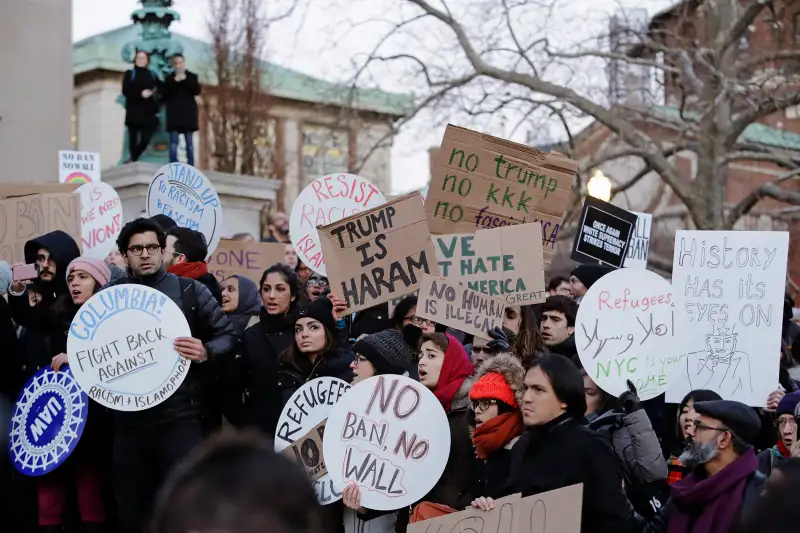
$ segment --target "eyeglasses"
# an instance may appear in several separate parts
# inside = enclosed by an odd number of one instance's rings
[[[159,244],[149,244],[145,245],[133,245],[128,247],[128,251],[135,256],[141,256],[144,250],[148,250],[147,251],[149,255],[154,255],[160,252],[162,248]]]
[[[312,279],[314,278],[307,280],[307,285],[310,287],[321,287],[325,288],[329,286],[329,284],[327,281],[320,279]]]
[[[367,358],[361,355],[356,355],[354,358],[353,363],[356,368],[361,362],[367,362],[368,360]]]
[[[422,318],[417,316],[413,316],[409,318],[411,323],[412,324],[419,327],[424,325],[432,327],[435,326],[435,322],[431,320]]]
[[[773,422],[774,426],[779,429],[782,429],[787,426],[797,428],[798,424],[796,418],[790,418],[792,419],[786,418],[788,419],[778,419]]]
[[[706,425],[699,421],[694,421],[694,427],[696,431],[707,430],[717,431],[722,432],[728,432],[732,430],[724,427],[715,427]]]
[[[471,407],[473,411],[479,411],[477,410],[485,411],[489,409],[492,405],[497,405],[498,401],[494,399],[482,399],[478,400],[471,400]]]

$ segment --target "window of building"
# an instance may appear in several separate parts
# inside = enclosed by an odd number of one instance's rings
[[[304,186],[320,176],[333,173],[347,172],[349,168],[350,134],[346,129],[336,129],[325,126],[306,124],[301,127],[301,160]]]

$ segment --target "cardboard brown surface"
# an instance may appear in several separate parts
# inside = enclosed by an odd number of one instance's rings
[[[423,274],[439,274],[435,253],[427,225],[422,199],[418,191],[386,203],[376,208],[318,228],[323,255],[327,258],[326,264],[331,291],[345,300],[351,313],[385,302],[414,291],[418,288]]]
[[[237,241],[229,239],[221,239],[217,247],[208,260],[208,269],[217,279],[220,283],[232,275],[243,275],[258,285],[264,270],[276,263],[284,261],[286,244],[280,243],[266,243]]]
[[[457,282],[434,276],[425,275],[419,288],[418,302],[415,315],[485,339],[490,339],[487,332],[497,326],[502,326],[506,304],[504,300],[491,297],[469,289]]]
[[[540,231],[539,222],[478,231],[473,234],[456,234],[432,236],[434,243],[441,276],[449,280],[466,283],[470,289],[502,299],[509,305],[528,305],[544,302],[547,296],[544,273],[542,243],[537,237]]]
[[[414,523],[408,525],[407,533],[516,533],[519,529],[518,523],[520,514],[518,510],[520,501],[520,495],[516,494],[495,501],[495,509],[487,512],[472,508],[466,510],[432,519]]]
[[[316,481],[327,473],[327,468],[324,461],[323,452],[323,444],[324,430],[327,420],[325,419],[300,438],[280,452],[284,457],[296,461],[296,463],[305,469],[307,474],[312,481]]]

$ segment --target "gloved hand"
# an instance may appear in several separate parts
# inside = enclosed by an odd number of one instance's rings
[[[494,353],[507,352],[510,348],[510,343],[506,334],[501,327],[497,326],[487,332],[492,339],[492,340],[488,342],[486,346]]]
[[[641,401],[634,385],[630,380],[627,380],[628,390],[622,393],[619,397],[619,401],[627,415],[642,409]]]

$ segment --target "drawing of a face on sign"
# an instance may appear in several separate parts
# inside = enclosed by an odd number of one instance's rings
[[[310,268],[323,276],[327,276],[318,233],[317,227],[327,225],[363,211],[367,211],[387,202],[377,187],[362,177],[351,174],[333,174],[318,178],[306,187],[294,202],[290,218],[290,237],[300,259]]]
[[[664,393],[678,376],[683,358],[676,354],[674,347],[675,330],[674,301],[671,284],[656,274],[646,270],[623,269],[615,271],[602,277],[585,295],[578,310],[574,335],[580,358],[588,376],[606,392],[616,397],[627,389],[627,380],[633,382],[641,399],[646,400]]]
[[[222,208],[220,199],[212,183],[195,167],[182,163],[171,163],[162,167],[156,172],[148,190],[146,206],[148,216],[163,214],[171,218],[180,226],[201,232],[205,236],[209,255],[216,249],[222,232]]]
[[[179,388],[188,373],[190,361],[180,356],[173,347],[175,337],[191,336],[190,328],[180,308],[169,298],[159,291],[142,285],[124,284],[107,288],[92,296],[79,310],[70,326],[67,341],[67,351],[71,370],[81,387],[90,398],[109,408],[124,411],[138,411],[148,409],[166,400]]]
[[[335,489],[340,493],[348,483],[356,483],[360,487],[362,507],[378,510],[396,510],[416,502],[432,489],[442,475],[450,453],[450,430],[445,412],[433,393],[416,381],[403,376],[382,375],[370,378],[355,385],[336,406],[328,418],[324,438],[324,458]]]

